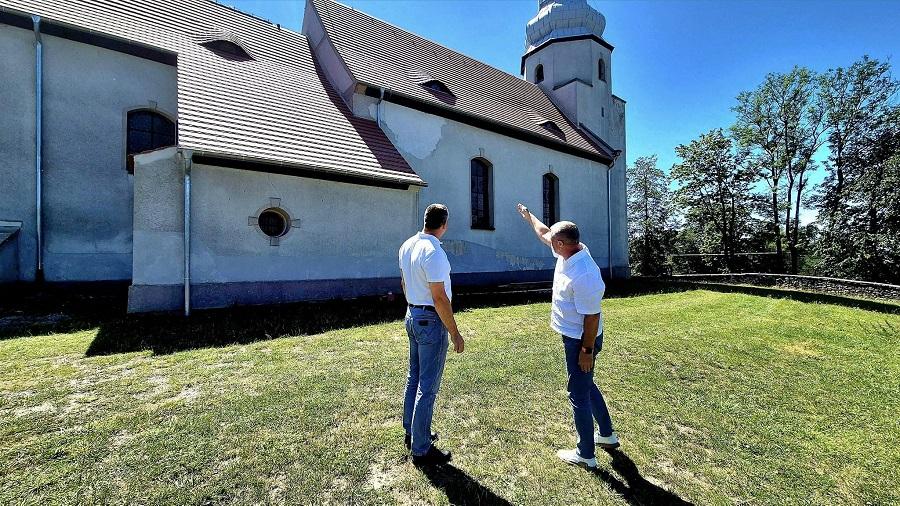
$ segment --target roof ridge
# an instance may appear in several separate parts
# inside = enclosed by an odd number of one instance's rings
[[[261,21],[270,25],[270,26],[277,27],[281,30],[287,31],[299,35],[303,35],[302,33],[286,27],[278,23],[273,22],[270,20],[240,9],[231,5],[226,4],[217,0],[203,0],[203,1],[228,10],[251,18],[256,21]]]
[[[348,9],[352,10],[365,16],[385,24],[402,32],[417,38],[422,39],[461,56],[491,68],[506,75],[516,79],[530,84],[540,90],[540,88],[521,77],[515,74],[510,73],[489,63],[482,61],[453,48],[424,36],[403,28],[393,23],[384,20],[378,17],[374,16],[354,7],[335,0],[319,0],[323,2],[337,4]]]

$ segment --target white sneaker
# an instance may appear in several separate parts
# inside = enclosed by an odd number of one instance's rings
[[[599,446],[605,449],[614,449],[619,447],[620,445],[619,439],[616,432],[614,432],[609,436],[604,437],[600,435],[598,430],[595,430],[594,437],[595,445]]]
[[[573,450],[560,450],[557,452],[557,456],[566,463],[574,465],[583,465],[592,469],[597,467],[597,462],[595,458],[586,459],[580,456],[577,449]]]

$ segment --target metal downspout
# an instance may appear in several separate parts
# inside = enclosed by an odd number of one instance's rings
[[[183,265],[184,279],[183,277],[184,288],[184,315],[189,317],[191,309],[191,290],[190,286],[191,278],[191,266],[190,262],[191,248],[190,238],[191,214],[191,176],[192,154],[190,151],[179,151],[179,155],[183,171],[183,217],[184,223],[183,248],[184,252]]]
[[[35,36],[35,200],[35,210],[36,216],[35,220],[36,234],[36,281],[43,281],[44,276],[43,267],[42,203],[42,61],[43,51],[40,27],[41,17],[37,15],[32,15],[33,29]]]
[[[384,99],[385,93],[385,87],[379,87],[379,96],[378,101],[376,104],[376,122],[379,127],[381,127],[381,113],[382,103]]]
[[[613,261],[612,254],[611,211],[611,171],[623,151],[615,149],[613,161],[607,168],[607,215],[608,241],[608,257],[609,279],[613,279]]]

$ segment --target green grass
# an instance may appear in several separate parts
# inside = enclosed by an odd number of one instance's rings
[[[266,340],[245,339],[221,312],[186,326],[174,317],[136,318],[48,335],[8,336],[0,342],[0,504],[105,503],[154,504],[340,504],[505,503],[522,504],[616,504],[688,501],[700,504],[884,504],[900,502],[900,315],[838,306],[700,290],[605,300],[606,337],[596,374],[623,442],[622,453],[598,455],[602,468],[597,474],[558,463],[554,451],[574,444],[571,413],[566,397],[561,342],[547,326],[549,305],[544,303],[467,310],[458,317],[467,341],[466,353],[449,357],[436,409],[435,428],[442,433],[442,446],[454,451],[454,467],[425,473],[406,461],[399,420],[408,341],[400,321],[302,335],[302,328],[284,329]],[[159,348],[159,335],[182,343],[203,332],[220,335],[214,346]],[[156,334],[155,346],[126,346],[147,341],[141,334]]]

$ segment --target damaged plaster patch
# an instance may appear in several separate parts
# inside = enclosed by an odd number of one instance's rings
[[[400,106],[391,106],[386,102],[382,102],[382,126],[398,150],[420,159],[428,158],[435,150],[442,137],[442,130],[448,121],[435,115],[425,114]],[[372,117],[376,117],[376,104],[369,104],[369,112]]]

